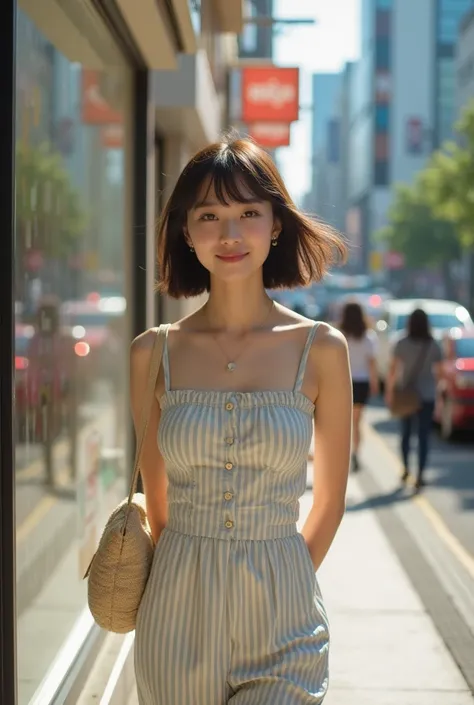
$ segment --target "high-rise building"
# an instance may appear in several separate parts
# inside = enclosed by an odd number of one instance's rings
[[[340,92],[341,80],[341,73],[317,73],[312,76],[312,128],[311,151],[312,175],[310,191],[305,199],[305,209],[316,213],[324,219],[336,225],[338,215],[333,196],[334,164],[338,161],[339,127],[337,111],[337,98]]]
[[[381,268],[382,257],[370,254],[382,246],[373,241],[373,234],[386,223],[395,183],[411,181],[416,173],[422,169],[433,149],[451,136],[456,115],[455,48],[461,20],[474,0],[362,0],[361,57],[352,71],[349,134],[348,194],[350,222],[357,224],[361,246],[361,266],[376,271]]]

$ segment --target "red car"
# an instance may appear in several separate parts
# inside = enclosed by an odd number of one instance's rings
[[[435,414],[435,419],[440,425],[442,438],[450,439],[456,430],[474,427],[474,331],[470,329],[455,329],[445,335],[442,342],[444,357],[441,367],[441,372],[438,384]]]

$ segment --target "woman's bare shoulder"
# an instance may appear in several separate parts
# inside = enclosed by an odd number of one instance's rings
[[[152,351],[158,328],[154,327],[147,330],[142,333],[133,340],[130,347],[130,360],[132,368],[140,368],[144,367],[148,368]]]
[[[342,332],[325,322],[319,322],[311,347],[309,355],[309,364],[313,365],[317,368],[324,368],[325,371],[331,370],[336,371],[347,365],[348,355],[348,348],[347,341]]]

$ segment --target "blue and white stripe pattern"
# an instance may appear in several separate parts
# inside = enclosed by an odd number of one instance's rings
[[[303,537],[297,531],[299,500],[305,489],[308,451],[311,439],[314,404],[300,392],[308,354],[317,325],[308,334],[294,390],[244,393],[169,390],[168,350],[165,342],[163,365],[166,389],[161,401],[162,410],[158,441],[168,472],[169,521],[157,544],[153,567],[138,615],[135,645],[136,678],[140,705],[316,705],[322,702],[327,691],[329,638],[327,618],[311,559]]]

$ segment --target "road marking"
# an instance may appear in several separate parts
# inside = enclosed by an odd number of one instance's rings
[[[428,520],[439,537],[472,577],[474,580],[474,557],[451,531],[442,517],[425,496],[416,495],[413,499]],[[380,433],[375,430],[370,424],[364,423],[365,431],[384,447],[396,462],[401,474],[402,464],[400,459]]]

